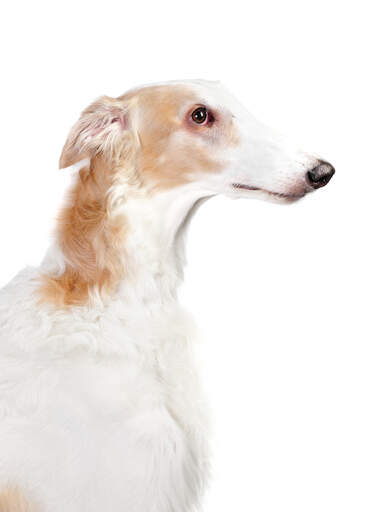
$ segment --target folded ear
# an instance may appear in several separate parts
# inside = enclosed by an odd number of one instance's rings
[[[124,104],[119,100],[103,96],[98,99],[83,111],[78,121],[72,128],[62,151],[59,164],[59,168],[65,168],[70,166],[85,158],[91,158],[99,153],[104,153],[104,157],[112,157],[123,133],[127,129],[128,123],[127,112]]]

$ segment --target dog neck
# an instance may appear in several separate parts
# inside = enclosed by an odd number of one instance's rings
[[[175,300],[178,287],[183,278],[185,262],[185,244],[187,228],[193,215],[201,201],[206,194],[201,189],[188,185],[150,195],[141,195],[135,194],[124,203],[120,211],[127,217],[128,231],[125,246],[127,257],[127,272],[118,289],[118,294],[131,297],[143,303],[156,304]]]
[[[79,306],[99,303],[105,305],[113,300],[122,300],[150,305],[164,304],[176,298],[177,288],[182,279],[185,260],[185,233],[195,207],[206,194],[203,190],[191,184],[165,190],[150,192],[135,186],[122,192],[120,186],[112,185],[107,195],[106,182],[100,183],[97,173],[92,170],[81,170],[77,182],[70,195],[68,205],[62,212],[58,222],[56,243],[43,263],[44,282],[40,291],[43,300],[62,306]]]

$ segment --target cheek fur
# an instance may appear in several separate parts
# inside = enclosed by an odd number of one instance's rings
[[[222,168],[222,163],[213,157],[209,149],[201,144],[193,144],[194,140],[191,144],[181,144],[176,147],[169,145],[159,153],[154,151],[152,147],[144,151],[141,157],[141,172],[148,184],[154,189],[166,189],[182,185],[199,179],[203,174],[221,172]]]

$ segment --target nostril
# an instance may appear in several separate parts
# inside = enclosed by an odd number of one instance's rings
[[[315,189],[320,188],[326,185],[330,180],[334,174],[335,170],[333,166],[327,162],[322,162],[311,170],[307,172],[307,178],[311,186]]]

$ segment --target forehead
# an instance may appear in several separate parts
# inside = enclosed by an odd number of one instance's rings
[[[185,81],[176,81],[142,86],[127,92],[120,99],[129,101],[134,100],[143,110],[156,110],[163,114],[178,115],[183,113],[186,109],[196,105],[204,105],[218,110],[231,111],[237,108],[237,102],[229,92],[224,88],[220,82],[216,82],[200,80],[189,80]]]

